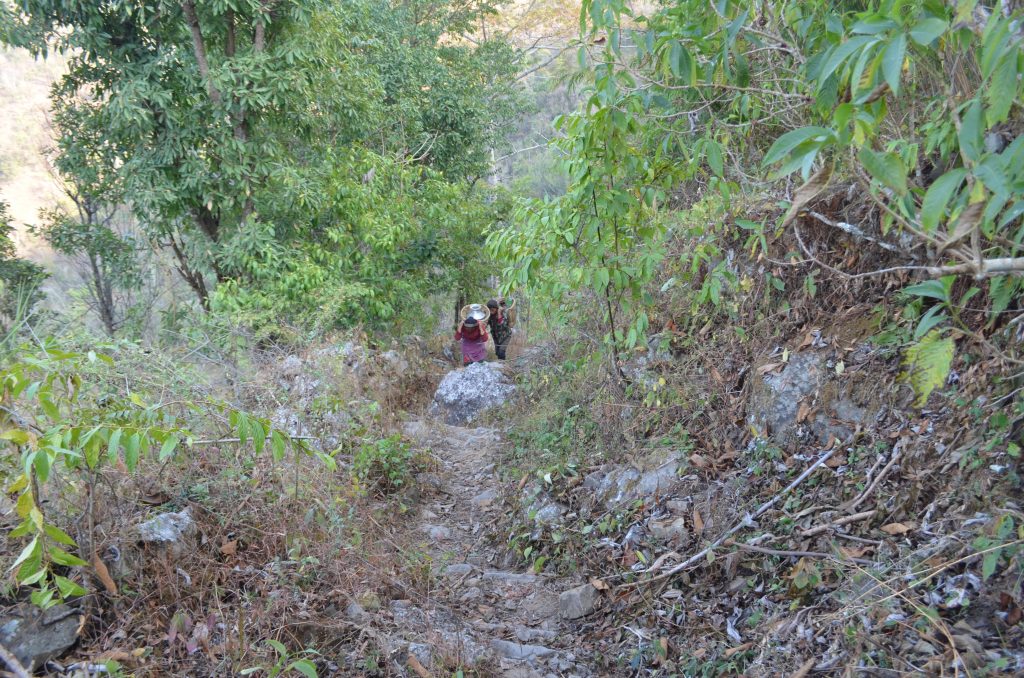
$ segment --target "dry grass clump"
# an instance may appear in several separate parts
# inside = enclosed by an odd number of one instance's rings
[[[387,634],[369,625],[360,608],[371,613],[395,599],[423,599],[433,592],[432,567],[406,517],[429,488],[418,487],[415,474],[430,470],[435,460],[419,452],[407,456],[399,433],[405,408],[424,408],[437,376],[430,366],[423,368],[414,348],[390,352],[333,342],[299,352],[263,352],[235,358],[216,373],[233,375],[227,382],[193,380],[193,371],[211,371],[165,355],[118,355],[116,365],[126,373],[109,384],[112,394],[128,388],[183,418],[193,432],[193,444],[161,464],[146,456],[132,474],[120,463],[45,486],[47,510],[78,540],[81,555],[95,564],[85,577],[90,594],[78,602],[87,615],[82,637],[73,655],[77,659],[115,662],[134,675],[233,675],[248,667],[273,667],[281,658],[272,645],[283,643],[289,661],[302,658],[344,674],[386,675]],[[258,454],[251,443],[241,444],[219,403],[231,401],[252,414],[266,416],[298,440],[334,460],[330,466],[292,444],[277,462],[267,446]],[[157,514],[187,511],[195,528],[177,544],[138,542],[135,526]],[[155,372],[172,372],[168,379],[157,379]]]
[[[701,240],[674,240],[663,274],[687,281],[660,293],[661,279],[651,291],[658,304],[651,321],[657,340],[622,361],[631,383],[618,391],[600,358],[588,364],[567,360],[543,377],[531,374],[523,409],[511,427],[522,451],[508,463],[528,481],[521,486],[533,502],[556,501],[567,508],[565,522],[537,531],[515,497],[516,521],[507,528],[517,552],[546,556],[545,568],[582,572],[609,585],[609,614],[582,629],[582,642],[656,675],[807,675],[810,671],[840,674],[988,675],[1024,670],[1021,647],[1020,528],[1019,426],[1023,409],[1008,360],[984,338],[1001,336],[1008,316],[990,320],[984,290],[959,318],[969,329],[959,336],[952,377],[921,410],[910,406],[914,396],[902,379],[901,346],[911,341],[916,317],[894,292],[911,282],[906,271],[853,279],[829,272],[800,254],[801,248],[791,230],[754,255],[736,236],[721,244],[722,256],[697,266],[690,277],[688,254]],[[754,386],[805,350],[820,355],[829,372],[798,414],[808,429],[822,401],[867,400],[878,416],[853,425],[843,438],[776,444],[749,424]],[[593,508],[594,496],[581,479],[610,459],[636,463],[664,449],[683,461],[677,486],[609,510]],[[851,273],[873,271],[893,263],[888,252],[808,216],[797,225],[805,245],[821,260]],[[693,556],[773,497],[827,449],[832,458],[767,512],[678,576],[633,585]],[[837,190],[812,207],[826,219],[870,225],[875,216]],[[721,305],[692,306],[695,293],[724,259],[737,284],[723,292]],[[582,335],[599,335],[602,321],[595,304],[579,304]],[[620,430],[619,446],[608,451],[594,432],[604,424]],[[683,533],[667,542],[653,530],[680,519]],[[560,450],[561,467],[545,453]],[[529,482],[550,472],[550,481]]]

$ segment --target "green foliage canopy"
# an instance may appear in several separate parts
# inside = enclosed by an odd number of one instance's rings
[[[433,232],[454,216],[431,214],[427,206],[407,207],[441,189],[436,182],[471,185],[488,171],[491,150],[498,147],[519,102],[512,80],[518,59],[509,44],[495,40],[472,42],[463,37],[490,6],[420,0],[395,6],[383,0],[348,3],[246,0],[240,2],[143,0],[120,3],[81,4],[52,0],[25,0],[4,39],[42,53],[54,47],[70,54],[70,69],[53,94],[59,112],[61,172],[129,204],[152,240],[173,252],[183,276],[205,307],[211,304],[211,276],[224,286],[215,299],[224,309],[250,308],[250,317],[280,317],[281,312],[304,322],[309,306],[288,307],[304,289],[335,290],[341,295],[331,315],[348,323],[388,318],[393,304],[392,278],[401,275],[414,255],[391,253],[369,266],[365,255],[355,263],[341,260],[352,252],[383,254],[392,230],[403,231],[413,242],[421,228],[406,219],[434,218]],[[388,207],[359,225],[327,223],[358,201],[370,199]],[[483,212],[488,197],[463,186],[442,202],[471,213]],[[374,173],[391,174],[390,167],[405,168],[403,181],[372,181]],[[391,300],[355,310],[352,299],[385,297]],[[479,238],[463,239],[460,256],[471,256]],[[346,229],[354,243],[340,243],[338,234]],[[349,204],[325,206],[325,195]],[[451,258],[430,263],[445,268],[455,264]],[[438,257],[452,248],[435,248]]]
[[[558,276],[555,269],[572,260],[582,268],[568,277],[569,289],[611,290],[611,298],[635,298],[648,281],[641,273],[657,245],[658,229],[641,232],[665,217],[653,208],[694,189],[718,191],[727,206],[738,191],[763,194],[799,172],[805,185],[793,191],[790,213],[777,215],[776,232],[782,233],[825,187],[842,176],[872,208],[875,222],[861,226],[902,258],[902,265],[932,278],[950,275],[989,279],[992,293],[1004,302],[1013,297],[1023,272],[1024,136],[1019,136],[1024,55],[1019,27],[1023,14],[1009,5],[968,0],[884,0],[872,3],[823,1],[766,3],[743,0],[685,0],[640,13],[623,0],[585,0],[581,10],[580,64],[584,67],[591,95],[558,145],[567,153],[572,183],[564,199],[525,206],[515,226],[522,235],[496,233],[491,240],[495,252],[509,263],[508,281],[545,287]],[[611,258],[605,235],[579,229],[582,219],[637,224]],[[591,218],[577,192],[597,176],[604,179],[592,197],[606,200]],[[736,222],[756,247],[766,248],[763,225]],[[622,222],[624,212],[649,199],[648,212]],[[514,246],[519,236],[536,245],[533,253]],[[644,168],[632,179],[619,175],[633,167]],[[588,166],[588,158],[604,157],[603,166]],[[635,337],[627,336],[615,346],[627,348]],[[642,311],[626,310],[630,318],[642,319]],[[721,293],[705,297],[717,306]]]

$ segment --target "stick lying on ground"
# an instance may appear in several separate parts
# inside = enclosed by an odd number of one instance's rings
[[[867,511],[840,518],[827,524],[816,526],[802,531],[801,536],[805,537],[811,537],[828,531],[840,526],[872,517],[877,512],[874,510]]]
[[[797,550],[780,550],[762,547],[750,544],[746,544],[729,539],[724,544],[728,546],[734,546],[742,550],[746,550],[764,554],[785,557],[835,558],[835,554],[820,552]],[[873,565],[874,561],[858,558],[849,558],[854,562],[864,565]]]
[[[0,644],[0,658],[6,663],[7,667],[11,670],[12,674],[18,678],[30,678],[30,675],[25,668],[15,656],[7,648]]]
[[[734,534],[744,527],[752,525],[753,521],[765,513],[779,500],[800,484],[835,453],[839,446],[835,446],[826,452],[784,489],[762,505],[752,514],[745,515],[742,521],[735,525],[704,549],[666,571],[651,577],[619,585],[617,588],[621,589],[648,584],[667,578],[693,565],[705,557],[711,551],[721,545]],[[640,574],[650,574],[655,568],[651,567]]]

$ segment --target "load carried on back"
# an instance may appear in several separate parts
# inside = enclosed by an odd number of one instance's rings
[[[505,360],[507,349],[513,334],[512,328],[515,318],[515,299],[510,306],[502,296],[497,299],[492,299],[487,302],[489,313],[488,323],[494,342],[496,356],[501,360]]]
[[[460,322],[454,337],[461,345],[464,366],[486,360],[487,355],[486,346],[488,340],[493,337],[496,355],[501,361],[506,359],[507,349],[513,333],[512,329],[515,319],[515,301],[509,304],[502,298],[488,300],[487,305],[479,304],[468,304],[460,310]]]
[[[455,340],[460,342],[461,346],[464,366],[477,362],[483,362],[486,358],[486,344],[489,338],[486,324],[490,316],[490,312],[486,306],[479,304],[470,304],[463,307],[460,312],[461,321],[455,333]]]

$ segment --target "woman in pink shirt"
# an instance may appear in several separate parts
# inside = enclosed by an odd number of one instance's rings
[[[477,362],[485,361],[486,356],[486,344],[489,338],[486,328],[480,325],[477,319],[469,317],[462,321],[455,333],[455,340],[460,341],[464,366]]]

